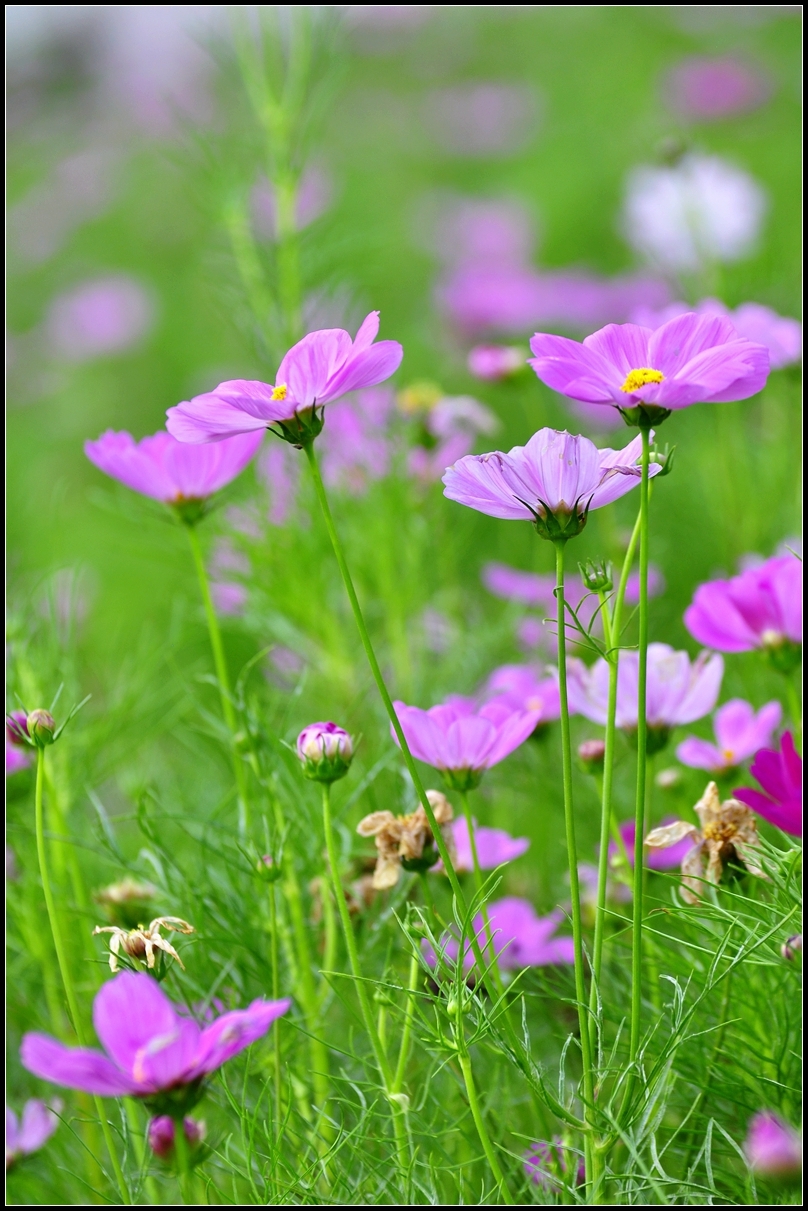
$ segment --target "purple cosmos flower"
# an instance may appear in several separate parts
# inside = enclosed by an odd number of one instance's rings
[[[757,181],[742,170],[719,157],[690,153],[671,166],[639,166],[629,177],[622,224],[627,241],[651,263],[668,272],[694,272],[710,261],[733,262],[750,254],[755,246],[767,207],[767,196]]]
[[[203,1030],[189,1017],[181,1015],[160,986],[149,974],[125,971],[102,986],[94,999],[93,1016],[95,1031],[108,1054],[82,1047],[69,1047],[47,1035],[32,1031],[23,1036],[20,1055],[24,1067],[46,1081],[102,1096],[133,1096],[151,1099],[164,1092],[186,1090],[189,1101],[206,1076],[266,1034],[272,1023],[290,1008],[291,999],[275,1001],[256,1000],[246,1009],[226,1012]]]
[[[515,447],[507,454],[495,452],[478,456],[466,456],[448,468],[443,478],[446,497],[493,517],[532,521],[542,537],[571,536],[583,529],[590,509],[604,506],[624,495],[640,483],[640,470],[637,464],[642,441],[638,436],[621,451],[599,449],[586,438],[546,428],[538,431],[524,447]]]
[[[546,1190],[558,1189],[560,1176],[567,1178],[571,1159],[575,1169],[575,1185],[581,1185],[585,1180],[585,1165],[583,1157],[564,1146],[561,1137],[555,1136],[551,1142],[541,1141],[534,1143],[525,1155],[524,1164],[525,1173],[536,1185]]]
[[[528,573],[497,562],[490,562],[483,565],[481,576],[484,586],[496,596],[530,606],[540,607],[546,615],[554,613],[555,605],[554,591],[556,584],[555,576]]]
[[[652,329],[656,329],[675,317],[692,311],[701,315],[720,315],[729,319],[739,336],[769,349],[771,370],[778,369],[800,361],[802,353],[802,325],[799,321],[790,317],[782,317],[768,307],[752,302],[745,303],[732,311],[718,299],[706,298],[693,307],[679,301],[668,304],[660,309],[640,308],[631,315],[631,322]]]
[[[48,338],[58,353],[67,360],[80,362],[102,355],[122,352],[137,344],[148,332],[153,323],[154,309],[149,295],[140,284],[131,279],[119,276],[86,283],[59,297],[52,303],[46,322]]]
[[[489,345],[479,345],[470,350],[467,360],[467,365],[471,374],[484,381],[498,381],[511,377],[523,370],[526,363],[524,352],[521,348],[513,346]]]
[[[764,648],[774,657],[787,659],[790,649],[802,643],[802,561],[789,554],[773,558],[730,579],[708,582],[698,587],[684,615],[685,626],[695,638],[709,647],[727,652],[738,652]]]
[[[21,1122],[10,1108],[6,1107],[6,1169],[22,1157],[38,1151],[54,1133],[59,1123],[58,1114],[62,1105],[57,1101],[52,1108],[39,1099],[29,1099],[24,1106]]]
[[[480,707],[471,699],[455,696],[444,703],[425,711],[396,701],[395,709],[413,756],[441,771],[449,785],[459,790],[471,789],[478,784],[485,770],[505,759],[529,737],[539,722],[540,712],[515,709],[496,700],[487,703]]]
[[[364,320],[354,340],[343,329],[328,329],[311,332],[288,351],[280,364],[274,386],[257,381],[235,380],[222,383],[212,392],[197,396],[168,410],[167,429],[180,441],[192,443],[218,442],[225,438],[291,422],[313,425],[312,412],[352,391],[377,385],[390,377],[402,362],[403,350],[399,342],[387,340],[374,343],[379,327],[379,312],[371,312]],[[319,417],[317,431],[323,426]]]
[[[683,118],[695,120],[714,120],[749,112],[760,107],[769,97],[771,90],[768,80],[759,72],[735,59],[692,56],[683,60],[670,71],[665,82],[665,93],[669,106]]]
[[[505,665],[495,670],[488,679],[485,686],[485,694],[488,699],[497,701],[516,710],[539,712],[539,725],[560,717],[560,700],[557,671],[553,669],[546,670],[546,675],[542,676],[539,669],[532,665]]]
[[[675,868],[680,866],[684,857],[694,845],[690,836],[683,839],[664,849],[649,849],[645,856],[645,864],[652,870],[666,870]],[[634,842],[636,833],[635,822],[630,820],[620,825],[620,832],[629,862],[634,867]],[[622,856],[622,851],[615,842],[611,842],[608,849],[610,861],[619,860]],[[661,822],[661,826],[666,826],[674,822],[675,817],[667,817]]]
[[[274,443],[264,447],[259,454],[256,466],[258,477],[265,486],[269,500],[268,519],[271,525],[283,526],[290,518],[294,507],[300,481],[300,465],[299,460],[287,445]],[[255,536],[260,536],[260,529]]]
[[[462,84],[433,91],[424,100],[424,122],[433,129],[436,139],[446,151],[463,156],[509,155],[520,149],[534,132],[539,108],[533,90],[526,85],[492,83]]]
[[[360,495],[367,491],[370,482],[385,477],[389,470],[392,450],[387,431],[395,403],[391,392],[384,389],[369,390],[357,393],[351,400],[343,400],[330,407],[321,440],[323,477],[327,485],[340,488],[354,495]]]
[[[723,657],[703,651],[693,663],[686,652],[676,651],[667,644],[650,643],[648,649],[646,712],[649,731],[648,741],[649,751],[658,751],[667,742],[669,731],[676,726],[696,721],[714,709],[720,690],[724,667]],[[609,665],[605,659],[599,659],[590,669],[574,657],[568,663],[568,684],[571,707],[593,722],[605,725],[607,720]],[[635,651],[623,651],[619,654],[616,722],[618,727],[630,732],[637,729],[639,653]]]
[[[716,744],[690,736],[678,746],[676,752],[677,757],[683,764],[717,774],[733,769],[768,744],[782,717],[782,708],[779,702],[772,701],[756,713],[749,703],[740,699],[733,699],[722,706],[715,714],[714,725]]]
[[[749,770],[765,793],[753,789],[743,788],[733,792],[733,796],[780,829],[796,836],[802,836],[802,761],[794,746],[793,738],[790,732],[785,732],[781,738],[779,750],[761,749],[756,754]]]
[[[526,852],[530,845],[529,838],[515,838],[502,829],[480,827],[474,819],[473,826],[475,843],[480,869],[493,869],[505,863],[516,859]],[[473,870],[474,866],[469,833],[468,822],[464,816],[454,820],[453,829],[456,852],[455,869],[460,872]],[[436,869],[443,869],[440,862]]]
[[[774,1178],[796,1176],[802,1171],[802,1148],[800,1135],[778,1115],[770,1111],[759,1111],[751,1118],[744,1146],[746,1157],[750,1167],[763,1176]]]
[[[499,426],[497,419],[491,411],[470,396],[442,397],[421,418],[430,445],[418,445],[409,452],[407,463],[410,473],[425,482],[439,480],[448,466],[469,453],[479,434],[492,434]]]
[[[665,413],[699,403],[713,403],[744,399],[763,389],[769,372],[769,350],[740,337],[726,318],[689,313],[672,319],[655,331],[632,324],[609,325],[588,337],[581,344],[564,337],[537,333],[530,342],[535,357],[530,362],[538,377],[553,389],[583,402],[620,408],[624,412],[645,406]]]
[[[261,442],[262,433],[251,433],[242,435],[207,449],[193,448],[177,440],[169,433],[161,431],[138,442],[128,433],[108,430],[96,441],[85,442],[85,454],[100,470],[137,492],[170,505],[178,505],[205,500],[239,475],[254,456]]]
[[[161,1115],[153,1118],[150,1122],[148,1128],[148,1142],[153,1152],[162,1159],[169,1158],[174,1154],[176,1125],[174,1119],[167,1115]],[[183,1129],[187,1143],[191,1149],[195,1148],[204,1140],[206,1132],[206,1126],[204,1122],[199,1122],[187,1116],[183,1118]]]
[[[28,753],[15,744],[10,743],[7,736],[5,750],[5,773],[7,778],[15,774],[28,767],[31,763],[31,759]]]
[[[316,722],[303,729],[297,739],[296,752],[302,764],[305,776],[317,781],[328,782],[340,779],[348,772],[353,756],[353,743],[350,734],[342,728],[332,722]]]
[[[563,913],[556,911],[543,918],[538,916],[532,904],[527,900],[516,897],[506,897],[488,905],[488,917],[499,967],[504,970],[559,964],[571,964],[574,960],[573,938],[553,936],[563,920]],[[456,960],[459,953],[458,940],[447,935],[441,942],[441,953],[450,961]],[[486,946],[486,932],[482,915],[478,914],[474,920],[474,929],[482,947]],[[463,966],[467,970],[473,966],[474,958],[470,942],[465,938]],[[424,954],[431,966],[438,964],[435,952],[424,939]]]

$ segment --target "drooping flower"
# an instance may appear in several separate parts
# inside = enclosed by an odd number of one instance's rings
[[[513,376],[524,370],[526,364],[525,351],[518,346],[479,345],[470,350],[467,360],[467,366],[472,375],[484,381],[499,381]]]
[[[745,399],[763,389],[770,369],[768,349],[739,336],[729,320],[720,316],[689,313],[674,318],[654,331],[634,324],[610,324],[579,342],[551,334],[537,333],[530,342],[534,357],[530,363],[539,378],[551,388],[574,399],[593,404],[618,408],[631,423],[636,423],[641,411],[652,420],[664,419],[669,413],[698,403],[717,403]]]
[[[425,871],[436,864],[439,858],[434,836],[424,808],[420,803],[413,813],[403,816],[395,816],[391,811],[376,811],[362,819],[356,830],[361,837],[374,837],[378,856],[372,882],[373,889],[382,890],[395,886],[399,879],[402,867],[407,870]],[[441,791],[427,790],[427,796],[454,864],[454,837],[452,828],[453,808]]]
[[[155,1117],[150,1121],[147,1132],[149,1145],[154,1154],[163,1159],[171,1158],[174,1154],[176,1125],[174,1119],[168,1115],[161,1115]],[[183,1131],[189,1147],[192,1151],[203,1142],[206,1134],[206,1126],[204,1122],[195,1120],[186,1115],[182,1121]]]
[[[741,169],[717,156],[689,153],[673,165],[641,166],[629,176],[621,228],[630,245],[653,265],[667,271],[692,272],[711,262],[734,262],[750,254],[754,250],[768,203],[766,193],[757,181]]]
[[[779,315],[769,307],[752,302],[742,304],[734,310],[728,309],[724,303],[714,298],[706,298],[693,307],[680,301],[670,303],[660,309],[640,308],[630,316],[631,322],[655,330],[675,317],[692,311],[701,315],[720,315],[729,319],[739,336],[766,347],[769,351],[771,369],[775,370],[800,361],[802,353],[802,326],[799,320]]]
[[[585,1160],[580,1154],[565,1146],[560,1136],[554,1136],[551,1142],[541,1141],[534,1143],[525,1155],[524,1162],[525,1173],[536,1185],[546,1190],[557,1189],[561,1184],[560,1178],[565,1180],[572,1165],[575,1173],[574,1185],[581,1185],[585,1180]]]
[[[777,667],[787,671],[798,662],[801,651],[802,627],[802,564],[794,555],[786,554],[768,560],[728,580],[716,580],[700,585],[684,615],[685,626],[695,638],[710,647],[727,653],[764,649]]]
[[[379,327],[379,312],[371,312],[361,325],[354,341],[343,329],[327,329],[311,332],[289,350],[281,361],[274,386],[259,381],[233,380],[222,383],[214,391],[197,396],[168,410],[167,428],[179,441],[191,443],[218,442],[235,434],[244,434],[275,426],[279,435],[297,445],[313,440],[322,429],[324,406],[355,390],[377,385],[390,377],[402,362],[403,350],[399,342],[387,340],[374,343]]]
[[[543,538],[572,537],[583,528],[590,510],[610,503],[640,484],[640,469],[637,464],[641,449],[640,437],[636,438],[620,451],[598,448],[586,438],[550,429],[541,429],[522,447],[515,447],[507,454],[498,452],[462,458],[447,470],[443,478],[446,497],[493,517],[531,521]]]
[[[719,708],[714,717],[715,744],[690,736],[677,747],[676,756],[683,764],[717,774],[733,769],[770,742],[774,730],[779,726],[783,709],[778,701],[767,703],[757,714],[749,703],[740,699],[733,699]]]
[[[712,711],[719,695],[724,668],[723,657],[703,651],[692,663],[686,652],[677,652],[667,644],[651,643],[648,647],[646,705],[649,752],[659,751],[667,742],[670,732],[674,727],[696,721]],[[607,723],[608,707],[609,663],[601,658],[588,669],[579,659],[571,658],[568,669],[568,689],[572,708],[593,722],[603,725]],[[619,653],[616,725],[630,733],[636,732],[638,724],[638,651],[623,651]]]
[[[757,1112],[750,1121],[744,1146],[744,1151],[750,1167],[764,1177],[779,1178],[797,1176],[802,1170],[802,1145],[799,1133],[774,1112],[766,1110]]]
[[[46,323],[48,339],[57,352],[68,361],[82,362],[102,355],[120,353],[134,346],[147,335],[154,321],[154,307],[149,293],[136,280],[122,276],[115,276],[85,283],[55,299],[51,305]]]
[[[701,823],[700,829],[691,823],[681,820],[652,830],[646,838],[645,845],[651,849],[666,849],[687,839],[691,844],[681,862],[682,884],[681,895],[690,904],[698,903],[705,879],[714,885],[719,884],[725,863],[732,857],[742,861],[750,873],[764,877],[755,853],[759,843],[756,823],[750,809],[733,798],[721,803],[717,786],[710,781],[703,796],[694,809]]]
[[[85,455],[102,471],[137,492],[175,507],[191,519],[193,506],[201,508],[206,500],[238,476],[255,455],[262,440],[261,433],[248,433],[207,448],[195,448],[176,440],[170,433],[161,431],[138,442],[129,433],[107,430],[98,440],[85,442]]]
[[[409,452],[407,463],[410,474],[426,482],[440,479],[447,467],[457,460],[468,454],[480,434],[490,435],[498,429],[499,423],[493,413],[471,397],[465,396],[452,397],[442,396],[424,413],[422,420],[424,441]]]
[[[675,112],[686,119],[706,121],[721,119],[749,112],[760,107],[769,97],[771,90],[768,80],[758,71],[736,59],[690,56],[675,65],[665,78],[664,91],[668,103]]]
[[[412,755],[441,771],[449,786],[460,791],[476,787],[487,769],[505,759],[528,738],[538,724],[541,712],[517,710],[495,700],[480,706],[473,700],[456,696],[437,706],[424,710],[397,701],[394,705]]]
[[[289,1009],[292,1000],[256,1000],[246,1009],[227,1012],[202,1030],[190,1017],[180,1014],[155,980],[145,973],[122,972],[101,987],[94,1000],[93,1013],[94,1028],[107,1054],[86,1047],[69,1047],[45,1034],[30,1032],[24,1035],[19,1055],[24,1067],[43,1080],[101,1096],[136,1096],[159,1108],[161,1103],[188,1110],[198,1099],[204,1079],[267,1032],[272,1023]]]
[[[514,838],[503,829],[480,827],[474,819],[473,824],[473,833],[479,866],[481,870],[494,869],[506,862],[512,861],[523,855],[530,846],[529,838]],[[474,866],[468,822],[464,816],[454,821],[453,830],[456,857],[454,864],[457,872],[474,871]]]
[[[302,730],[297,739],[297,754],[302,764],[305,776],[316,781],[329,782],[338,780],[347,774],[353,757],[353,743],[350,734],[331,721],[312,723]]]
[[[539,712],[539,725],[560,717],[560,699],[557,673],[555,669],[544,670],[544,674],[534,665],[504,665],[494,671],[485,683],[485,693],[489,700],[497,701],[516,710]]]
[[[572,963],[574,959],[573,939],[569,937],[553,937],[564,917],[560,910],[539,918],[531,902],[518,897],[506,897],[488,904],[487,913],[497,962],[501,970],[513,970],[528,967]],[[456,938],[446,935],[441,941],[441,957],[453,961],[457,959],[460,949]],[[486,949],[486,929],[482,915],[478,914],[474,920],[474,930],[481,947]],[[474,964],[474,954],[469,939],[464,939],[463,967],[468,971]],[[436,966],[439,958],[427,943],[423,948],[428,962]]]
[[[94,927],[93,936],[107,933],[111,935],[109,946],[109,965],[113,973],[118,971],[119,958],[121,951],[136,962],[144,962],[149,970],[155,969],[155,950],[162,952],[175,960],[184,971],[184,965],[179,955],[169,941],[161,936],[160,930],[164,928],[187,935],[195,932],[194,927],[178,917],[160,917],[152,920],[147,928],[141,925],[131,929],[123,929],[117,926]]]
[[[18,1160],[39,1150],[55,1132],[59,1123],[58,1113],[61,1109],[61,1103],[57,1100],[50,1106],[40,1099],[29,1099],[24,1106],[21,1121],[10,1108],[6,1107],[6,1166],[7,1170]]]
[[[786,731],[781,738],[779,749],[765,749],[758,750],[749,771],[766,793],[748,788],[736,789],[733,793],[735,797],[778,828],[795,836],[802,836],[802,761],[795,749],[792,734]]]

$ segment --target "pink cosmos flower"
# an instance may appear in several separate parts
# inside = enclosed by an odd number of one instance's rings
[[[31,763],[31,759],[28,753],[21,748],[9,742],[7,736],[5,748],[5,774],[7,778],[15,774],[28,767]]]
[[[733,796],[780,829],[796,836],[802,836],[802,761],[794,746],[793,738],[790,732],[785,732],[781,738],[779,750],[761,749],[756,754],[749,771],[766,793],[752,789],[744,788],[733,791]]]
[[[266,1034],[272,1023],[289,1009],[292,1000],[266,1001],[257,999],[246,1009],[227,1012],[202,1030],[191,1018],[181,1015],[157,982],[147,974],[124,971],[102,986],[96,996],[93,1008],[94,1029],[108,1054],[82,1047],[69,1047],[45,1034],[30,1032],[24,1035],[20,1051],[22,1065],[41,1079],[101,1096],[133,1096],[150,1099],[162,1091],[198,1085],[219,1067]]]
[[[460,791],[470,789],[478,784],[485,770],[505,759],[529,737],[539,722],[540,712],[515,709],[496,700],[479,707],[473,699],[456,696],[426,711],[397,701],[394,705],[412,755],[441,771],[449,784]]]
[[[227,616],[242,616],[245,612],[248,599],[248,593],[245,586],[234,582],[222,581],[212,581],[210,586],[212,599],[217,613]]]
[[[415,234],[419,244],[448,266],[520,266],[530,259],[535,241],[534,219],[529,209],[521,202],[509,197],[470,197],[445,191],[429,191],[420,200],[416,212]]]
[[[658,310],[645,307],[637,309],[630,317],[632,323],[655,330],[673,318],[691,311],[701,315],[720,315],[729,319],[739,336],[768,348],[772,371],[800,361],[802,353],[802,326],[799,320],[781,316],[768,307],[752,302],[742,304],[733,311],[720,301],[713,298],[706,298],[693,307],[679,301],[670,303]]]
[[[262,440],[262,433],[250,433],[239,436],[208,449],[195,449],[177,440],[169,433],[161,431],[138,442],[128,433],[108,430],[96,441],[85,442],[85,454],[100,470],[141,494],[173,505],[204,500],[236,478],[254,456]]]
[[[80,362],[102,355],[122,352],[136,345],[149,332],[154,320],[154,307],[149,293],[135,280],[122,276],[112,276],[83,284],[60,296],[51,305],[46,322],[47,335],[55,350],[69,361]]]
[[[38,1151],[54,1133],[59,1123],[58,1113],[61,1109],[61,1104],[57,1101],[53,1109],[40,1099],[29,1099],[24,1106],[21,1122],[10,1108],[6,1107],[6,1169],[22,1157]]]
[[[540,607],[547,616],[555,611],[554,591],[556,583],[554,575],[543,575],[525,572],[497,562],[490,562],[483,565],[481,578],[485,587],[496,596],[530,606]]]
[[[493,869],[507,862],[512,861],[524,854],[530,846],[529,838],[515,838],[502,829],[480,827],[474,819],[473,824],[474,837],[480,869]],[[457,871],[472,871],[474,867],[467,819],[463,815],[453,822],[453,829],[456,853],[454,865]],[[442,869],[442,862],[435,868]]]
[[[14,710],[6,718],[6,737],[7,743],[24,749],[29,745],[29,735],[27,723],[27,713],[21,710]]]
[[[532,665],[504,665],[495,670],[488,679],[485,686],[485,695],[490,700],[499,702],[514,709],[539,713],[539,725],[560,717],[560,700],[557,670],[548,668],[543,676],[538,668]]]
[[[467,360],[467,365],[471,374],[484,381],[499,381],[513,376],[523,370],[526,363],[523,350],[516,346],[480,345],[470,349]]]
[[[773,558],[728,580],[717,580],[700,585],[684,615],[685,626],[698,641],[712,648],[726,652],[740,652],[763,648],[775,652],[789,644],[802,644],[802,564],[793,554]]]
[[[579,532],[585,523],[589,510],[612,503],[640,483],[640,468],[636,465],[641,451],[641,440],[638,436],[622,450],[599,449],[586,438],[547,428],[538,431],[524,447],[515,447],[507,454],[495,452],[478,456],[466,456],[448,468],[443,478],[445,497],[496,518],[532,521],[543,536],[552,537],[556,530],[569,536]],[[659,468],[654,465],[649,469],[654,475]]]
[[[440,479],[447,467],[470,452],[479,434],[490,435],[498,429],[499,423],[495,415],[476,400],[469,396],[447,397],[438,400],[423,416],[422,422],[428,436],[434,444],[416,446],[409,453],[407,463],[410,473],[425,482]]]
[[[541,1141],[534,1143],[525,1155],[524,1164],[525,1173],[535,1184],[545,1190],[550,1191],[559,1187],[559,1175],[566,1180],[569,1170],[571,1161],[575,1170],[575,1185],[581,1185],[585,1180],[585,1165],[583,1157],[571,1149],[564,1147],[561,1137],[555,1136],[551,1142]]]
[[[714,120],[749,112],[761,106],[769,97],[771,90],[768,80],[760,73],[736,59],[693,56],[683,60],[670,71],[665,82],[665,92],[668,103],[674,111],[683,117],[695,120]]]
[[[666,585],[665,578],[659,569],[654,564],[649,564],[648,568],[647,589],[649,598],[655,597],[664,593]],[[635,572],[630,574],[627,580],[625,594],[625,602],[631,605],[639,603],[640,587],[639,573]]]
[[[716,744],[690,736],[677,747],[676,754],[679,761],[693,768],[704,769],[714,774],[722,773],[735,767],[770,743],[774,730],[779,726],[783,709],[778,701],[767,703],[757,714],[749,703],[740,699],[733,699],[722,706],[715,714],[714,725]]]
[[[645,856],[645,864],[652,870],[666,870],[680,867],[683,859],[693,846],[693,841],[689,836],[665,849],[649,849]],[[634,865],[635,840],[636,830],[634,821],[630,820],[620,825],[620,832],[630,864]],[[610,860],[617,859],[622,856],[620,848],[615,842],[611,842],[608,849]],[[675,822],[675,817],[667,817],[660,823],[664,826]]]
[[[382,383],[397,370],[404,354],[399,342],[387,340],[374,343],[379,327],[379,312],[371,312],[364,320],[354,340],[343,329],[328,329],[311,332],[288,351],[280,364],[274,386],[257,381],[233,380],[220,384],[215,391],[197,396],[168,410],[167,429],[180,441],[192,443],[216,442],[228,437],[264,429],[276,423],[293,421],[298,413],[305,413],[333,402],[349,392]]]
[[[553,937],[563,919],[563,913],[556,911],[543,918],[538,916],[532,904],[527,900],[516,897],[507,897],[488,904],[488,915],[498,966],[503,970],[513,970],[528,967],[574,963],[574,951],[572,937]],[[457,939],[447,935],[441,941],[441,955],[451,961],[457,960],[460,948]],[[486,947],[486,932],[482,915],[478,914],[474,920],[474,930],[482,948]],[[469,939],[465,939],[463,966],[467,971],[474,965],[474,957]],[[427,961],[433,966],[437,965],[438,957],[425,938],[422,944]]]
[[[780,1178],[799,1175],[802,1167],[802,1148],[800,1135],[778,1115],[770,1111],[758,1111],[750,1121],[744,1148],[749,1166],[764,1177]]]
[[[550,387],[574,399],[624,410],[647,406],[667,411],[681,409],[696,403],[724,402],[746,398],[763,389],[769,373],[769,350],[740,337],[726,318],[689,313],[672,319],[654,331],[633,324],[609,325],[585,339],[582,344],[560,336],[537,333],[530,342],[535,357],[530,362],[538,377]]]

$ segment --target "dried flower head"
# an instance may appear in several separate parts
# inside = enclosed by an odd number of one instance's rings
[[[391,811],[378,811],[366,816],[357,827],[358,835],[365,837],[374,836],[378,855],[372,885],[378,891],[396,886],[402,868],[413,870],[426,870],[438,861],[439,854],[434,844],[435,840],[424,808],[420,803],[415,812],[405,816],[395,816]],[[427,790],[427,795],[452,859],[454,859],[454,837],[451,825],[454,810],[444,794],[436,790]]]
[[[684,856],[681,865],[683,880],[682,896],[690,905],[698,902],[702,883],[705,878],[714,885],[718,885],[726,862],[735,857],[743,862],[751,874],[766,877],[758,864],[755,852],[758,846],[758,834],[754,815],[745,805],[732,798],[721,803],[716,783],[710,781],[702,798],[694,807],[701,824],[701,829],[683,820],[653,830],[648,834],[645,844],[650,848],[667,848],[687,838],[692,839],[692,846]],[[707,862],[705,875],[704,861],[706,857]]]
[[[187,935],[196,931],[194,927],[180,918],[172,917],[160,917],[151,921],[148,927],[139,926],[130,930],[122,929],[116,926],[96,927],[93,931],[93,935],[108,933],[112,935],[109,945],[109,959],[110,969],[114,972],[118,971],[119,956],[122,948],[127,956],[138,961],[145,961],[147,968],[151,970],[155,967],[155,949],[163,952],[176,960],[184,971],[184,965],[176,951],[169,941],[161,936],[160,930],[164,928]]]
[[[158,894],[158,890],[152,883],[140,882],[128,876],[119,881],[95,892],[93,898],[103,909],[111,924],[131,929],[135,927],[148,916],[151,916],[150,909]]]

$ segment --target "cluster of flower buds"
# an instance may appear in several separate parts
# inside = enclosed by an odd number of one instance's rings
[[[353,742],[349,733],[332,722],[316,722],[304,728],[297,740],[297,754],[302,764],[304,776],[315,781],[330,783],[341,779],[348,773],[353,757]]]
[[[150,1121],[148,1129],[148,1141],[153,1153],[162,1160],[171,1160],[175,1152],[176,1121],[168,1115],[158,1115]],[[188,1146],[192,1153],[203,1143],[206,1135],[206,1124],[186,1116],[182,1120],[182,1126]]]

